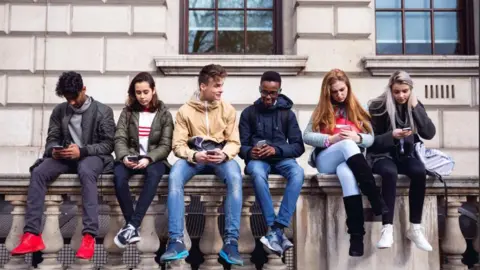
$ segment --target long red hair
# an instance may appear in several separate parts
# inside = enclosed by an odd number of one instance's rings
[[[344,102],[348,120],[354,123],[357,128],[363,132],[367,133],[371,133],[372,129],[370,122],[371,118],[369,114],[360,104],[358,100],[353,93],[349,79],[343,71],[339,69],[333,69],[326,74],[323,79],[319,101],[312,115],[312,127],[313,131],[318,132],[323,129],[329,130],[329,134],[332,135],[336,124],[334,109],[331,100],[331,86],[338,81],[341,81],[345,83],[348,89],[347,96]]]

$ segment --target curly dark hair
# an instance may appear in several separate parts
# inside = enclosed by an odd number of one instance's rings
[[[214,64],[210,64],[203,67],[199,74],[198,79],[198,85],[200,86],[202,83],[206,85],[208,84],[210,78],[214,79],[212,80],[216,80],[219,78],[224,78],[227,76],[227,72],[223,66]]]
[[[143,111],[143,107],[138,101],[135,94],[135,84],[143,82],[147,82],[152,90],[155,88],[155,83],[154,79],[150,73],[146,72],[141,72],[134,77],[130,84],[128,91],[128,97],[126,103],[127,108],[131,111]],[[155,112],[159,107],[161,105],[156,92],[155,91],[149,105],[149,112]]]
[[[56,87],[55,91],[57,96],[62,97],[66,96],[70,97],[75,98],[79,95],[82,90],[84,86],[83,82],[82,77],[79,73],[72,71],[68,71],[70,72],[63,72],[61,76],[59,78]]]

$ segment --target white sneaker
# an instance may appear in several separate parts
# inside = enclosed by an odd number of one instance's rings
[[[390,248],[393,244],[393,225],[391,224],[385,224],[387,225],[383,225],[383,227],[381,231],[381,238],[378,242],[376,246],[377,248],[381,249]]]
[[[407,232],[407,238],[414,242],[417,247],[425,251],[432,251],[433,249],[431,245],[428,242],[423,232],[423,227],[419,224],[412,224]]]

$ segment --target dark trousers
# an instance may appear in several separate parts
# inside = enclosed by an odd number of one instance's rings
[[[145,169],[139,170],[134,170],[127,167],[122,163],[119,162],[115,164],[114,173],[114,180],[116,195],[118,201],[127,224],[129,223],[136,228],[140,227],[140,225],[147,211],[157,192],[157,188],[162,176],[166,171],[166,167],[162,160],[148,165]],[[143,174],[145,175],[143,188],[138,199],[135,210],[134,211],[132,197],[128,181],[133,174]]]
[[[410,222],[417,224],[421,223],[426,185],[426,170],[423,163],[418,159],[411,157],[406,157],[393,160],[388,158],[382,159],[376,162],[373,166],[373,172],[380,175],[382,178],[382,196],[389,209],[389,213],[383,216],[383,224],[393,224],[394,210],[396,195],[396,186],[398,177],[398,173],[407,175],[411,179],[409,193]]]
[[[60,174],[71,173],[77,173],[80,180],[83,206],[83,234],[88,233],[96,237],[98,230],[98,201],[97,178],[102,173],[104,165],[102,159],[97,156],[88,156],[78,161],[64,160],[57,160],[50,158],[46,158],[40,165],[33,169],[31,176],[30,184],[28,190],[27,203],[24,232],[28,232],[36,234],[40,234],[42,217],[44,208],[45,198],[47,191],[47,185],[55,180]]]

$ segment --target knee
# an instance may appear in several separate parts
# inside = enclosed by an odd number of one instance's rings
[[[292,182],[299,185],[303,185],[304,179],[304,171],[299,165],[292,167],[290,174],[289,181],[294,181]]]
[[[228,173],[227,178],[226,185],[227,183],[227,189],[235,191],[241,190],[242,188],[243,177],[242,176],[240,173],[232,172],[230,173]]]
[[[359,149],[356,143],[352,140],[348,139],[345,139],[341,141],[336,143],[337,144],[343,148],[341,149],[348,150],[358,150],[359,152]]]
[[[150,177],[157,178],[161,178],[165,172],[165,165],[161,162],[157,163],[156,163],[149,165],[146,169],[146,174]]]
[[[385,183],[385,182],[392,183],[396,183],[398,178],[398,172],[396,167],[384,167],[382,171],[379,173],[382,179],[382,182]]]
[[[172,170],[173,171],[169,174],[168,183],[168,188],[169,192],[174,192],[183,191],[184,189],[184,183],[183,179],[182,174]]]

